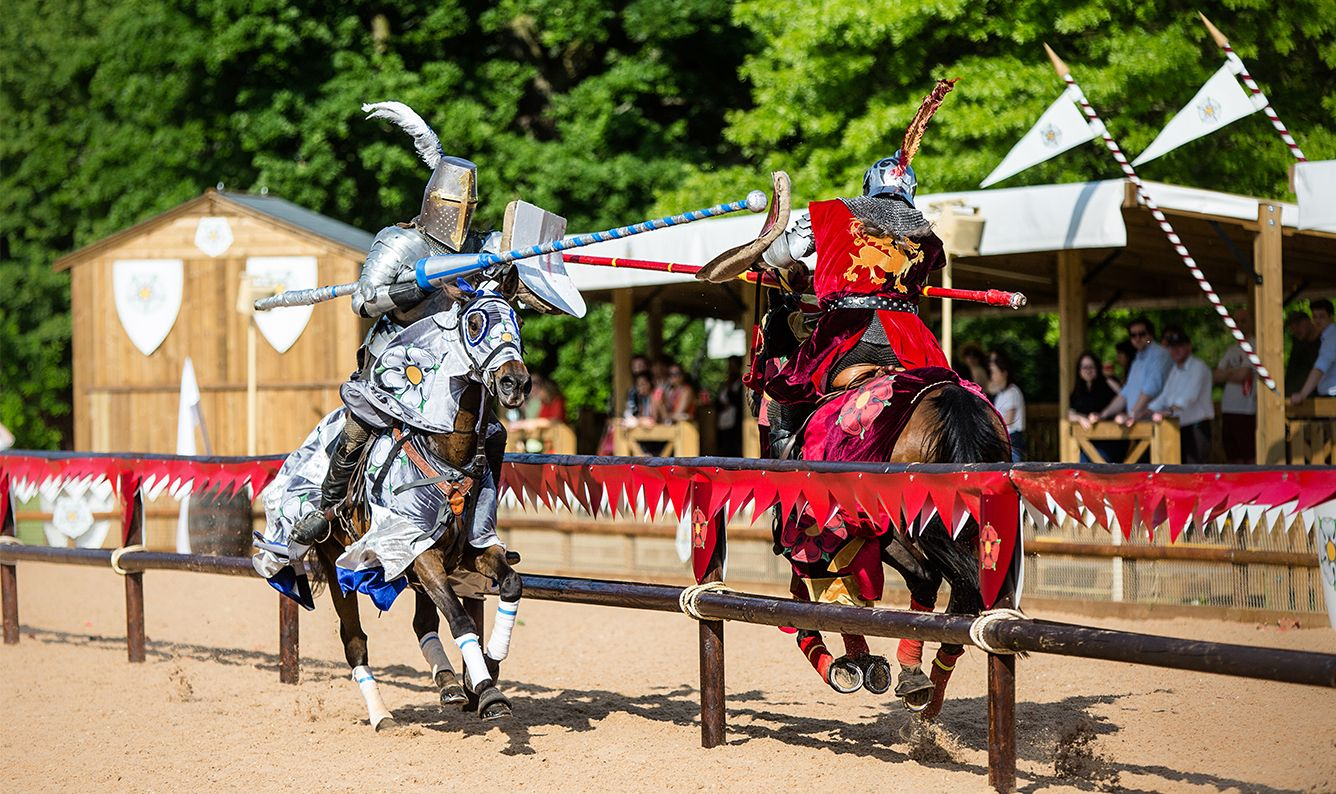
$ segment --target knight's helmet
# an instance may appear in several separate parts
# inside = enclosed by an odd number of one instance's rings
[[[450,156],[442,156],[426,186],[420,213],[416,222],[424,233],[454,251],[459,251],[469,230],[470,224],[477,202],[476,179],[477,166],[469,160]]]
[[[890,157],[880,159],[865,172],[863,195],[870,197],[899,197],[913,207],[917,184],[916,174],[909,163],[918,150],[928,123],[954,85],[956,79],[938,81],[935,87],[923,101],[907,130],[901,147]]]
[[[434,171],[425,188],[420,214],[416,221],[422,231],[435,241],[456,252],[460,250],[467,234],[477,201],[476,176],[477,166],[466,159],[445,155],[438,136],[418,114],[402,103],[391,101],[362,105],[362,110],[368,113],[368,118],[382,118],[393,122],[413,136],[418,155]]]

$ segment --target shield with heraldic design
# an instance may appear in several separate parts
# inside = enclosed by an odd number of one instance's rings
[[[195,238],[195,246],[211,257],[216,258],[226,252],[231,246],[234,240],[230,224],[226,217],[216,216],[201,217],[197,227]]]
[[[315,256],[278,256],[274,257],[248,257],[245,270],[255,284],[276,292],[315,288],[318,284],[317,261]],[[269,344],[280,354],[289,350],[303,332],[313,312],[313,305],[280,308],[265,312],[257,312],[254,317],[258,329]]]
[[[563,313],[582,318],[586,312],[585,301],[565,269],[562,254],[558,252],[551,254],[519,260],[514,263],[520,282],[519,298],[527,305],[545,313]],[[513,201],[507,206],[501,244],[502,250],[524,248],[561,239],[566,232],[566,219],[523,201]]]
[[[179,259],[135,259],[114,261],[112,274],[114,301],[122,325],[132,343],[146,356],[150,355],[159,347],[173,327],[181,306],[183,285],[183,262]]]

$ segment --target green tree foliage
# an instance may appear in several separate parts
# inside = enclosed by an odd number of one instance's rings
[[[411,0],[390,5],[359,0],[334,5],[303,0],[130,0],[64,3],[57,14],[43,0],[13,0],[0,31],[0,106],[7,130],[0,138],[0,264],[8,282],[23,281],[23,289],[0,291],[0,421],[16,430],[22,446],[52,446],[60,440],[51,423],[69,411],[68,281],[48,270],[58,256],[183,202],[220,181],[231,189],[268,191],[371,231],[416,214],[426,173],[403,133],[387,124],[361,121],[360,103],[398,98],[414,107],[436,128],[449,152],[466,156],[480,164],[480,224],[499,225],[506,202],[519,197],[561,211],[578,230],[644,218],[656,190],[676,185],[688,163],[728,159],[719,135],[726,109],[746,105],[746,88],[736,79],[747,36],[730,22],[728,6],[706,0],[679,2],[576,0]],[[595,382],[609,380],[610,323],[597,311],[589,328],[560,320],[533,329],[535,357],[565,360],[591,389],[576,404],[604,405]]]
[[[1138,152],[1222,60],[1187,4],[1116,0],[991,2],[694,0],[406,0],[396,4],[299,0],[75,0],[54,9],[42,0],[10,0],[0,38],[0,251],[0,421],[16,429],[23,446],[54,446],[69,405],[67,280],[48,269],[56,257],[192,198],[212,184],[271,193],[369,230],[413,216],[426,174],[403,134],[385,124],[361,121],[360,103],[398,98],[421,111],[452,151],[480,164],[480,223],[498,225],[506,202],[521,197],[563,213],[576,231],[731,198],[770,168],[790,171],[799,202],[857,191],[865,166],[895,149],[906,121],[936,76],[963,78],[930,129],[916,164],[924,191],[973,188],[1062,88],[1039,46],[1046,40],[1062,54],[1127,151]],[[1213,13],[1313,159],[1336,157],[1336,1],[1229,0]],[[1146,166],[1146,177],[1241,193],[1284,196],[1289,156],[1259,114]],[[587,322],[535,317],[526,328],[532,359],[553,371],[574,407],[603,408],[610,382],[610,322],[602,308]],[[1092,143],[1009,180],[1016,184],[1117,177],[1109,157]],[[669,320],[670,352],[689,365],[700,324]],[[1019,331],[1002,322],[996,342]]]

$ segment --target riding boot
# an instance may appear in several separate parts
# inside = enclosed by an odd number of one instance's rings
[[[290,542],[309,546],[321,540],[327,535],[334,510],[346,497],[352,475],[359,461],[362,449],[370,436],[370,429],[349,413],[331,454],[329,467],[321,487],[321,502],[318,510],[306,515],[294,525]]]

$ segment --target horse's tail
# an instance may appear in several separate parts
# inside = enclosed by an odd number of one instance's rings
[[[1010,440],[995,411],[974,392],[955,384],[948,384],[929,400],[937,412],[935,432],[930,433],[931,440],[924,462],[937,463],[970,463],[1007,462],[1011,460]]]

